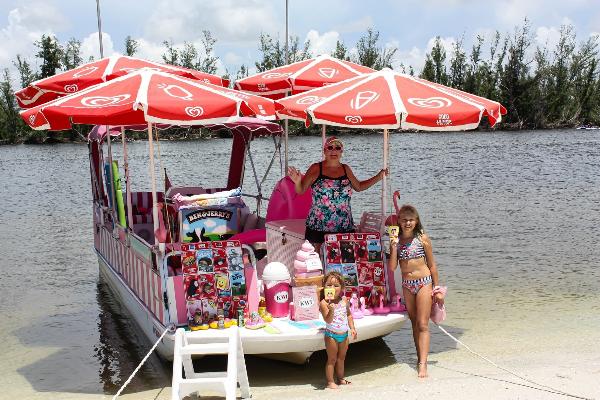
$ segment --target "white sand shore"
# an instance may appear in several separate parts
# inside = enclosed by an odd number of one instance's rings
[[[345,399],[355,399],[359,400],[396,398],[401,399],[520,399],[546,399],[575,398],[553,393],[552,389],[547,388],[533,389],[534,385],[495,368],[481,359],[474,358],[467,364],[462,359],[459,363],[431,361],[429,368],[430,378],[422,380],[417,378],[415,370],[406,364],[395,364],[371,371],[347,376],[353,383],[338,390],[322,390],[323,381],[318,381],[298,385],[258,386],[252,387],[253,399],[339,399],[341,395]],[[524,355],[521,359],[503,360],[501,365],[531,380],[569,394],[592,399],[600,399],[600,352],[588,354],[536,355]],[[123,400],[154,399],[170,399],[170,388],[162,388],[123,396]]]

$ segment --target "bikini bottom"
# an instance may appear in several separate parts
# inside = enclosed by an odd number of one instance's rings
[[[324,335],[333,339],[337,342],[339,343],[343,343],[348,337],[348,332],[346,332],[343,334],[335,333],[331,331],[327,330],[325,330]]]
[[[417,295],[420,289],[425,286],[431,284],[432,284],[432,279],[431,274],[427,276],[422,278],[411,280],[403,280],[402,282],[402,286],[410,291],[413,295]]]

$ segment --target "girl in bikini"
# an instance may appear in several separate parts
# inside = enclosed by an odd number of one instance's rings
[[[437,293],[432,297],[433,288],[439,284],[438,270],[433,256],[430,238],[424,232],[418,212],[413,206],[403,205],[398,212],[397,216],[400,229],[400,237],[390,237],[390,249],[389,268],[393,271],[400,265],[402,276],[403,295],[412,325],[413,337],[418,359],[417,367],[418,377],[423,378],[427,377],[427,360],[430,342],[429,323],[431,308],[434,301],[442,305],[444,301],[443,294]]]
[[[337,272],[329,272],[325,277],[324,289],[327,289],[325,297],[320,303],[320,311],[326,323],[326,329],[324,335],[327,357],[325,371],[327,383],[327,388],[333,389],[337,389],[339,385],[351,384],[344,376],[344,363],[349,344],[349,332],[356,341],[357,335],[348,301],[343,295],[345,286],[342,276]],[[331,297],[328,295],[327,291],[334,291]],[[337,379],[337,384],[334,378],[334,375]]]

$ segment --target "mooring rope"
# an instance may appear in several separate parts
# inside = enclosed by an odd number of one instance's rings
[[[484,356],[478,353],[473,350],[467,345],[456,338],[448,332],[441,326],[437,324],[435,324],[438,328],[453,340],[457,343],[461,345],[467,350],[473,354],[481,358],[496,367],[518,378],[534,385],[538,386],[540,387],[536,387],[527,385],[522,385],[529,388],[542,391],[574,398],[586,400],[593,400],[593,399],[567,393],[546,385],[541,384],[520,375],[497,364],[491,360]],[[521,385],[514,382],[505,381],[509,383]]]
[[[139,364],[126,381],[112,398],[114,400],[120,395],[125,388],[131,381],[135,375],[147,360],[161,341],[166,334],[166,333],[170,331],[175,332],[175,326],[171,323],[164,331],[146,355]]]

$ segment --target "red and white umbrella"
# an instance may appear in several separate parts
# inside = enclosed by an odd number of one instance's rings
[[[144,69],[89,88],[74,94],[22,111],[21,116],[32,129],[68,130],[74,124],[117,125],[136,125],[148,123],[158,123],[178,125],[198,125],[210,123],[221,123],[233,121],[241,115],[254,116],[264,119],[275,119],[275,114],[273,101],[262,97],[244,93],[231,89],[176,76],[171,74]]]
[[[92,86],[117,78],[144,68],[151,69],[155,71],[163,72],[225,87],[229,86],[229,81],[218,76],[194,70],[176,66],[156,63],[151,61],[125,56],[117,55],[82,65],[76,68],[34,82],[15,93],[20,108],[29,108],[42,104],[60,97],[78,92]]]
[[[457,131],[477,128],[483,116],[487,116],[491,126],[500,121],[506,110],[500,103],[445,86],[388,69],[352,78],[342,82],[281,99],[276,101],[277,113],[279,117],[304,121],[308,124],[311,119],[313,123],[347,127],[390,129],[412,129],[430,131]]]
[[[268,70],[240,80],[235,83],[235,88],[242,91],[258,94],[267,97],[276,99],[281,98],[290,93],[296,93],[324,86],[364,74],[374,72],[373,69],[350,62],[337,59],[327,55],[322,55],[315,58],[301,61],[280,67]]]
[[[308,125],[311,121],[316,124],[330,125],[353,128],[378,128],[384,130],[383,143],[383,168],[388,168],[388,129],[413,129],[429,131],[453,131],[473,129],[477,128],[483,116],[487,116],[491,126],[500,121],[506,110],[500,103],[408,75],[399,73],[386,68],[380,71],[360,76],[341,82],[275,101],[279,118],[302,120]],[[387,209],[386,186],[387,178],[385,176],[382,187],[382,215]]]

